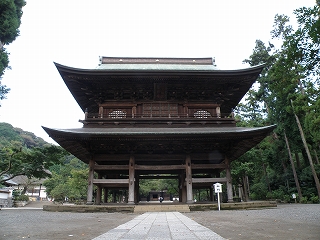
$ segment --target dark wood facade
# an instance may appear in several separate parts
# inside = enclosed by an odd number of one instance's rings
[[[128,203],[138,203],[139,179],[170,174],[174,178],[179,179],[179,200],[186,203],[193,203],[192,188],[210,188],[214,182],[222,182],[227,186],[228,202],[233,200],[230,163],[260,142],[267,135],[273,130],[274,126],[259,128],[238,128],[232,111],[255,81],[264,66],[259,66],[247,69],[227,71],[217,70],[211,58],[192,59],[186,58],[113,58],[101,57],[101,63],[97,69],[77,69],[55,64],[70,91],[84,112],[83,128],[75,129],[60,129],[44,128],[50,136],[64,148],[90,166],[88,181],[88,203],[92,202],[93,184],[98,187],[96,204],[101,203],[102,191],[110,189],[128,189]],[[221,171],[225,171],[225,177],[220,177]],[[98,173],[98,178],[94,179],[94,172]]]

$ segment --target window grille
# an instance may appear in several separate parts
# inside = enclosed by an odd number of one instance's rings
[[[126,112],[125,112],[121,110],[113,110],[113,111],[109,113],[108,117],[111,118],[126,118]]]
[[[210,112],[209,112],[205,110],[199,110],[195,112],[194,115],[195,118],[207,118],[211,117],[211,116]]]

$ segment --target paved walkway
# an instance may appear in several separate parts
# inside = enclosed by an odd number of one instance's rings
[[[224,238],[207,228],[201,225],[180,213],[178,212],[148,212],[136,217],[132,220],[113,229],[93,239],[94,240],[105,240],[109,239],[120,240],[142,240],[140,239],[149,240],[166,240],[173,239],[177,240],[181,239],[186,240],[193,240],[197,239],[210,240],[223,240]]]

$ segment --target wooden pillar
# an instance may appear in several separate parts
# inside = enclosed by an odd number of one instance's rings
[[[139,203],[139,199],[140,201],[139,196],[139,177],[140,176],[136,175],[134,181],[135,179],[135,203]]]
[[[189,153],[186,157],[186,185],[187,199],[186,203],[189,203],[187,204],[193,203],[193,199],[192,186],[192,177],[191,160]]]
[[[219,119],[221,116],[221,112],[220,107],[216,107],[216,114]]]
[[[94,172],[94,168],[95,162],[93,158],[91,158],[89,162],[89,167],[88,180],[87,197],[87,205],[92,205],[93,203],[93,186]]]
[[[113,189],[112,192],[112,202],[115,203],[116,203],[116,189]]]
[[[134,180],[135,174],[135,163],[134,156],[131,155],[130,157],[129,164],[129,189],[128,200],[128,204],[134,204],[135,202],[135,182],[134,184],[135,178]]]
[[[86,107],[85,112],[85,120],[89,119],[88,118],[88,109]]]
[[[210,190],[210,201],[212,201],[213,203],[214,199],[213,188],[211,185]]]
[[[102,118],[103,118],[103,107],[100,106],[99,109],[99,117]]]
[[[102,191],[102,187],[100,186],[97,187],[96,203],[98,205],[102,204],[101,203]]]
[[[99,184],[97,187],[96,199],[95,204],[100,205],[101,203],[102,192],[102,188]],[[98,174],[98,179],[102,179],[102,175],[100,174]]]
[[[233,202],[233,197],[232,180],[231,173],[230,162],[228,158],[226,156],[225,160],[226,168],[226,173],[227,183],[226,181],[227,188],[227,192],[228,202]]]
[[[135,118],[136,114],[136,106],[132,107],[132,118]]]
[[[184,183],[183,178],[184,180],[184,175],[185,174],[181,173],[179,175],[179,188],[178,186],[179,192],[179,202],[182,202],[183,196],[182,198],[182,193],[184,185],[183,185]]]
[[[103,202],[103,203],[107,203],[108,201],[108,188],[103,188],[104,193]]]

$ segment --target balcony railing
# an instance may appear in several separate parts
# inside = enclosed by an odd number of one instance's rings
[[[159,118],[166,119],[170,118],[177,119],[208,119],[227,118],[234,118],[234,114],[232,113],[222,113],[217,115],[197,114],[198,115],[192,114],[193,115],[185,114],[134,114],[128,114],[126,113],[110,115],[110,114],[87,113],[86,113],[85,115],[85,119],[87,120],[92,119],[109,120],[122,119],[137,119],[141,118],[148,119],[161,119]]]

